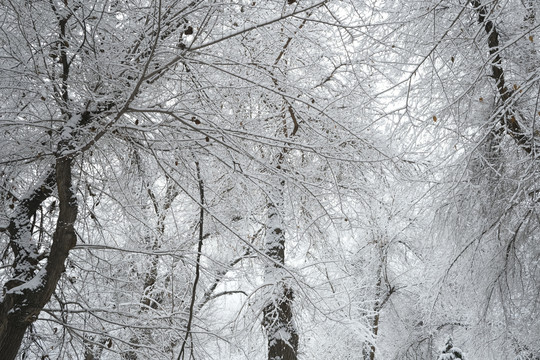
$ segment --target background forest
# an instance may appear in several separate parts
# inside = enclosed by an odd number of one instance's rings
[[[535,122],[540,118],[540,2],[530,0],[5,0],[0,2],[0,282],[0,359],[111,359],[166,359],[295,360],[299,359],[424,360],[540,360],[540,134]]]

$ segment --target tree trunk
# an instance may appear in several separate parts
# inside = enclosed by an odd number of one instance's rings
[[[495,23],[489,17],[491,10],[479,0],[471,0],[471,3],[478,15],[478,22],[484,29],[488,37],[487,42],[491,59],[491,68],[492,72],[491,77],[495,80],[496,86],[500,100],[499,119],[500,123],[521,149],[530,154],[534,153],[534,140],[522,126],[523,120],[523,116],[520,112],[514,105],[515,101],[512,97],[515,90],[511,90],[507,87],[503,65],[503,60],[500,53],[500,35]],[[526,16],[534,16],[534,12],[529,8]],[[499,137],[504,133],[501,128],[496,135]]]
[[[3,360],[11,360],[16,358],[26,330],[37,318],[40,312],[50,299],[65,268],[64,263],[70,251],[76,244],[76,237],[74,225],[77,215],[77,202],[72,183],[71,175],[72,159],[65,157],[59,157],[56,162],[56,170],[48,174],[43,185],[37,188],[26,200],[21,202],[20,208],[10,224],[10,244],[15,253],[14,272],[16,276],[5,284],[4,289],[5,294],[0,306],[0,352]],[[35,274],[37,267],[37,255],[30,245],[32,242],[29,225],[29,220],[35,213],[40,204],[52,193],[52,189],[49,185],[54,174],[58,191],[59,205],[60,209],[52,244],[46,265]],[[25,269],[20,264],[34,264]],[[24,248],[26,251],[18,251]]]
[[[268,205],[268,230],[265,253],[273,262],[267,265],[266,276],[274,278],[279,289],[274,293],[272,298],[263,310],[263,326],[266,330],[268,342],[268,360],[297,360],[297,355],[299,338],[297,330],[293,320],[292,304],[293,300],[293,290],[279,279],[275,279],[281,274],[285,261],[285,234],[283,228],[283,223],[280,211],[283,201],[283,192],[284,182],[281,182],[278,191],[275,192],[276,199],[272,199]]]
[[[267,332],[268,344],[268,360],[296,360],[297,358],[299,337],[295,326],[293,322],[292,304],[293,298],[293,290],[286,286],[283,286],[282,292],[278,294],[274,300],[266,306],[263,312],[264,319],[263,324]]]

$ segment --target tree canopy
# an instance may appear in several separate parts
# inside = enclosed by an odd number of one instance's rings
[[[539,133],[535,122],[540,115],[539,4],[532,0],[367,1],[363,0],[5,0],[0,5],[0,262],[0,353],[3,359],[244,359],[291,360],[324,358],[347,359],[540,359]]]

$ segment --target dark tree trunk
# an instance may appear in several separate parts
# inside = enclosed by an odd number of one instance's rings
[[[77,215],[77,201],[72,186],[71,172],[72,160],[66,157],[59,157],[56,162],[56,169],[47,175],[43,185],[35,189],[33,193],[21,202],[10,224],[10,244],[15,256],[14,267],[14,278],[7,282],[4,287],[4,298],[0,305],[0,353],[3,360],[12,360],[16,357],[27,328],[36,320],[40,312],[50,299],[64,270],[64,263],[70,251],[76,244],[76,237],[74,225]],[[59,214],[53,239],[46,265],[38,270],[38,259],[35,247],[31,246],[32,242],[29,225],[30,219],[35,213],[40,204],[52,193],[51,181],[55,179],[58,191],[59,207]]]
[[[495,81],[500,100],[499,119],[500,123],[519,146],[527,153],[531,154],[534,150],[534,140],[523,127],[523,116],[520,112],[514,105],[515,100],[511,100],[515,90],[511,90],[507,87],[503,65],[503,60],[500,53],[500,35],[495,23],[491,20],[489,16],[492,11],[479,0],[470,0],[471,3],[478,15],[478,22],[484,29],[488,37],[487,42],[491,59],[491,63],[492,77]],[[495,134],[499,137],[503,134],[502,128]],[[534,16],[533,12],[528,11],[528,16]]]
[[[275,286],[279,287],[263,310],[263,319],[262,324],[266,331],[268,342],[268,360],[297,360],[299,337],[293,318],[292,304],[293,302],[293,291],[285,282],[280,282]],[[281,218],[280,209],[283,204],[283,191],[284,183],[280,183],[280,188],[276,193],[276,199],[268,204],[268,230],[265,253],[273,263],[267,265],[266,273],[274,277],[282,272],[285,261],[285,234],[283,228],[284,225]]]
[[[294,323],[292,305],[294,297],[293,290],[284,282],[278,279],[279,290],[275,292],[263,310],[263,319],[262,324],[266,331],[268,342],[268,360],[296,360],[298,351],[299,335]],[[285,261],[285,226],[282,216],[284,205],[284,193],[286,184],[284,180],[280,180],[270,197],[267,207],[268,211],[266,242],[265,247],[265,254],[271,262],[266,266],[266,274],[275,279],[283,272]],[[283,96],[281,123],[282,121],[282,131],[285,138],[291,138],[296,136],[299,126],[294,109],[287,99]],[[281,172],[289,148],[283,147],[276,157],[276,169]],[[282,59],[293,40],[293,37],[288,37],[274,62],[275,67]],[[279,89],[280,85],[276,76],[270,71],[273,83]],[[297,30],[302,29],[307,22],[307,18],[299,25]],[[287,120],[288,116],[292,122],[292,130]]]
[[[282,293],[277,295],[276,299],[266,306],[263,312],[263,325],[266,329],[268,341],[268,360],[296,360],[297,358],[299,337],[293,321],[292,303],[293,299],[293,291],[284,285]]]
[[[14,359],[17,355],[25,333],[26,331],[27,325],[19,324],[16,322],[8,320],[4,310],[4,305],[6,305],[6,309],[10,304],[4,301],[0,310],[2,314],[0,320],[2,323],[0,330],[0,352],[2,355],[2,359],[9,360]]]

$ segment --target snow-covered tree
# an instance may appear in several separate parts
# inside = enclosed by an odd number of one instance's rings
[[[466,359],[461,349],[453,345],[453,342],[451,337],[449,337],[446,342],[445,346],[441,353],[437,359],[438,360],[454,360],[459,359],[464,360]]]

